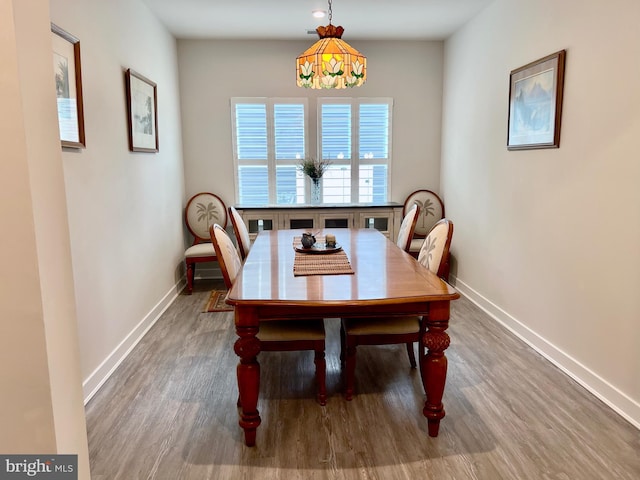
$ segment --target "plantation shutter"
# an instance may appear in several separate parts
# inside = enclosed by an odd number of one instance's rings
[[[300,100],[255,98],[249,99],[231,98],[233,145],[237,176],[236,180],[238,201],[242,205],[260,205],[304,202],[304,187],[298,177],[296,167],[298,160],[306,156],[306,100]]]

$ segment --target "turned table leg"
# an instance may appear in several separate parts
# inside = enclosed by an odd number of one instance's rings
[[[246,446],[254,446],[256,441],[256,431],[261,422],[257,407],[259,391],[260,375],[260,367],[256,357],[260,351],[260,343],[256,336],[259,327],[239,326],[236,318],[236,331],[239,338],[235,341],[234,351],[240,358],[237,368],[237,377],[241,410],[239,424],[244,429],[245,441]],[[240,309],[236,308],[236,315],[238,318]]]
[[[446,381],[447,367],[447,359],[444,352],[450,343],[450,338],[445,331],[448,327],[449,313],[449,302],[433,302],[430,306],[429,313],[424,319],[426,326],[426,330],[422,339],[422,346],[427,349],[427,354],[420,357],[422,382],[425,389],[426,397],[423,413],[427,419],[429,436],[434,437],[438,435],[440,420],[445,416],[445,412],[442,401]]]

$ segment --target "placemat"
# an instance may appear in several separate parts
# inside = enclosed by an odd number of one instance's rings
[[[338,252],[325,254],[295,252],[293,270],[294,276],[325,275],[355,274],[344,249]],[[301,236],[294,237],[293,248],[301,244]],[[315,240],[319,243],[324,243],[324,237],[317,236]]]

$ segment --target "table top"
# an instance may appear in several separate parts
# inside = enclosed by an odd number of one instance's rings
[[[294,251],[293,236],[299,236],[306,230],[278,230],[262,231],[256,238],[243,267],[227,297],[227,303],[240,307],[310,307],[319,306],[340,309],[381,306],[393,309],[400,305],[412,304],[415,311],[415,304],[437,301],[448,301],[460,298],[457,291],[421,265],[411,256],[402,250],[375,229],[322,229],[316,235],[334,234],[348,256],[355,274],[331,275],[293,276]]]

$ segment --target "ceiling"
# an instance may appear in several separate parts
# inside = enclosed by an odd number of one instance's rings
[[[143,0],[174,36],[181,38],[249,39],[318,39],[314,31],[317,26],[330,24],[327,17],[319,19],[313,18],[311,12],[316,9],[328,11],[328,0]],[[494,0],[332,0],[332,24],[345,27],[343,38],[348,41],[353,39],[370,40],[382,39],[407,40],[443,40]]]

